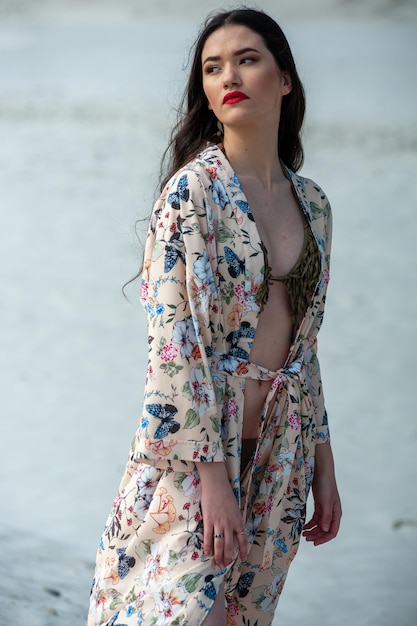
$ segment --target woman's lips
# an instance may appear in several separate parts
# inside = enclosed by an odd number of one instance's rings
[[[225,95],[223,99],[223,104],[234,104],[250,98],[247,95],[242,92],[236,91],[233,92],[230,92]]]

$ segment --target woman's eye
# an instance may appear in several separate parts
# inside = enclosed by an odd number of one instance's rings
[[[255,59],[251,57],[244,57],[246,58],[242,58],[241,61],[242,64],[250,63],[255,61]]]
[[[217,66],[207,66],[205,70],[207,74],[212,74],[218,72],[220,68]]]

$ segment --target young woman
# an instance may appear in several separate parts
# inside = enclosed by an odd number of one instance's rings
[[[243,8],[210,17],[196,43],[183,116],[173,134],[170,169],[150,221],[142,276],[141,299],[148,315],[149,360],[142,415],[122,482],[99,546],[88,624],[208,626],[270,625],[291,562],[297,551],[302,534],[317,546],[337,536],[341,516],[317,354],[317,334],[322,321],[329,270],[331,219],[329,202],[317,184],[296,174],[304,158],[299,135],[304,113],[304,95],[289,46],[279,26],[263,12]],[[314,498],[314,514],[306,524],[306,500],[311,485]]]

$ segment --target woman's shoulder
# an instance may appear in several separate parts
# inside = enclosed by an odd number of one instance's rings
[[[221,178],[228,175],[227,170],[228,161],[217,144],[208,144],[201,151],[177,171],[170,179],[167,183],[166,189],[183,185],[186,182],[191,185],[197,181],[205,188],[216,178]]]

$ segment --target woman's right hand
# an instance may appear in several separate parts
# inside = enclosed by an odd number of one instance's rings
[[[224,462],[201,462],[196,464],[200,475],[202,491],[201,502],[203,521],[203,530],[204,534],[203,547],[204,555],[209,556],[213,555],[214,564],[220,567],[230,564],[236,556],[235,540],[237,542],[241,561],[247,560],[248,541],[244,529],[242,515],[229,481]]]

